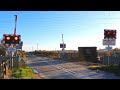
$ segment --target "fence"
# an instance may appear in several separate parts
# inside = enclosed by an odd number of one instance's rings
[[[18,68],[19,64],[18,60],[18,56],[14,57],[16,56],[12,57],[3,57],[0,61],[0,79],[4,79],[8,74],[8,70],[12,70],[14,68]]]
[[[7,71],[10,67],[10,59],[6,60],[2,60],[0,63],[0,79],[4,79],[7,74]]]
[[[119,64],[120,62],[120,53],[116,53],[118,54],[111,54],[111,56],[109,58],[109,64]],[[104,65],[108,64],[108,58],[105,54],[103,57],[103,64],[106,64]]]

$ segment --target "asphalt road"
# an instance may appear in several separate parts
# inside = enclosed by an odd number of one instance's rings
[[[91,70],[87,69],[87,67],[81,62],[69,62],[62,60],[55,60],[45,57],[38,57],[33,55],[29,55],[28,60],[26,60],[27,65],[33,68],[34,72],[40,76],[40,78],[45,79],[120,79],[120,77],[116,76],[113,74],[107,72],[95,70]]]

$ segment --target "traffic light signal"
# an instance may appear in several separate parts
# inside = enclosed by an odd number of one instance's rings
[[[66,44],[60,44],[60,48],[66,48]]]
[[[115,40],[116,38],[116,30],[112,30],[111,33],[111,38],[112,36]]]
[[[6,44],[10,44],[11,42],[11,37],[9,36],[5,36],[5,42]]]
[[[14,43],[15,44],[19,44],[19,40],[20,41],[18,36],[14,36],[14,41],[13,39]]]
[[[60,44],[60,48],[63,48],[63,44]]]
[[[104,30],[104,39],[107,39],[105,38],[110,39],[116,39],[116,30]]]
[[[19,36],[5,36],[5,44],[19,44],[20,39]]]

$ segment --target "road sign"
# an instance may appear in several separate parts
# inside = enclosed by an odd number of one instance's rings
[[[25,56],[25,54],[22,50],[20,53],[20,56],[21,58]]]
[[[16,49],[22,49],[22,45],[18,45],[17,44]]]
[[[112,47],[106,47],[106,50],[110,51],[111,49],[112,51]]]
[[[16,48],[10,47],[8,49],[9,52],[15,52],[16,50]]]
[[[115,39],[113,40],[109,40],[103,39],[103,45],[115,45],[116,44],[116,40]]]

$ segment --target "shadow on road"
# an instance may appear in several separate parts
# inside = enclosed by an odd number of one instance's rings
[[[94,72],[90,70],[89,72],[87,70],[82,72],[78,72],[75,74],[63,73],[56,75],[47,77],[50,79],[120,79],[120,77],[115,76],[112,74],[110,74],[103,72],[98,71],[100,72],[97,71],[93,71],[96,73],[92,74],[90,72]],[[88,74],[86,73],[83,72],[88,72]]]
[[[40,61],[36,60],[38,61],[33,61],[30,63],[26,65],[33,66],[45,66],[50,65],[48,66],[52,65],[56,65],[61,64],[69,63],[69,62],[61,60],[46,60],[42,61],[38,60]]]

